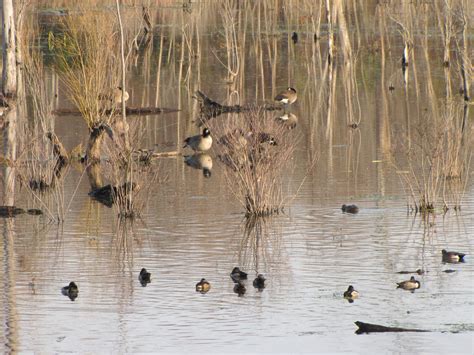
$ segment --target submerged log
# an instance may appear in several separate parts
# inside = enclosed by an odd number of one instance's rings
[[[136,108],[130,107],[126,107],[126,115],[138,115],[159,114],[176,112],[181,111],[178,109],[171,108],[149,107],[140,107]],[[76,109],[59,109],[54,111],[53,109],[52,114],[59,116],[70,115],[81,115],[81,112]],[[122,113],[120,107],[115,109],[109,109],[105,110],[105,115],[110,115],[112,112],[118,115]]]
[[[23,214],[26,212],[24,209],[13,206],[0,206],[0,217],[15,217],[16,215]]]
[[[360,328],[355,332],[358,334],[377,332],[429,332],[429,330],[414,329],[406,328],[393,327],[385,326],[357,321],[354,323]]]
[[[14,217],[17,215],[23,214],[27,213],[31,215],[41,215],[44,213],[39,209],[29,209],[27,210],[13,206],[0,206],[0,217]]]
[[[254,110],[262,110],[271,111],[280,110],[285,107],[280,104],[273,104],[267,103],[259,105],[254,104],[241,106],[242,105],[233,105],[229,106],[220,104],[210,98],[199,90],[195,93],[194,97],[198,102],[200,106],[200,113],[197,122],[199,126],[203,124],[210,119],[226,113],[239,113]]]

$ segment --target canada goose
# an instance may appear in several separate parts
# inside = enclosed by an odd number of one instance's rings
[[[464,262],[464,258],[466,254],[461,253],[452,251],[446,251],[444,248],[442,251],[442,260],[443,262],[452,263]]]
[[[253,282],[253,286],[259,290],[260,291],[264,289],[265,287],[265,280],[266,280],[262,274],[258,274],[257,278],[255,278]]]
[[[289,87],[284,91],[275,96],[274,100],[278,102],[286,105],[290,105],[294,103],[297,99],[297,93],[295,89],[291,87]]]
[[[241,283],[240,281],[236,283],[233,289],[234,293],[238,294],[240,296],[244,295],[246,292],[246,288],[243,283]]]
[[[195,169],[202,170],[203,172],[204,177],[208,178],[211,177],[211,171],[213,167],[213,161],[211,157],[211,156],[206,153],[194,153],[196,154],[184,156],[184,160],[186,164],[187,165]]]
[[[409,280],[397,283],[397,288],[401,288],[407,290],[414,290],[420,288],[421,285],[420,282],[416,280],[414,276],[412,276]]]
[[[211,287],[209,282],[204,279],[206,278],[202,278],[201,281],[196,284],[196,291],[202,293],[207,293],[210,289]]]
[[[147,284],[151,282],[151,273],[147,272],[148,271],[144,268],[142,268],[139,274],[138,278],[141,284],[141,285],[145,287]]]
[[[348,213],[355,214],[359,212],[359,208],[355,205],[347,205],[343,204],[341,208],[341,209],[344,213]]]
[[[113,90],[113,101],[115,104],[119,104],[122,103],[122,87],[118,87]],[[123,94],[123,98],[125,102],[129,99],[129,95],[127,91],[124,91]]]
[[[294,129],[296,126],[298,122],[298,118],[295,114],[291,113],[284,113],[283,115],[276,117],[276,120],[283,125],[289,129]]]
[[[100,100],[108,100],[115,104],[119,104],[122,103],[122,87],[116,87],[108,94],[100,94],[99,97]],[[129,95],[127,91],[124,91],[124,99],[125,103],[129,98]]]
[[[202,135],[197,135],[186,138],[184,142],[185,144],[183,148],[187,147],[187,146],[191,148],[195,151],[206,151],[210,149],[212,145],[212,137],[209,129],[204,127]]]
[[[256,136],[257,142],[261,144],[266,143],[267,143],[274,146],[278,145],[276,139],[268,133],[264,132],[259,132]]]
[[[248,279],[247,278],[247,273],[241,271],[239,267],[234,267],[230,275],[232,279],[236,282],[237,282],[240,280]]]
[[[355,299],[359,297],[359,292],[355,290],[353,286],[351,284],[345,292],[344,291],[343,297],[349,299]]]
[[[78,296],[78,288],[75,282],[70,282],[69,285],[65,286],[61,289],[61,293],[64,295],[69,297],[71,301],[74,301]]]
[[[248,138],[249,134],[245,134],[243,130],[240,128],[235,128],[235,129],[230,132],[229,132],[222,136],[217,140],[217,144],[222,145],[223,145],[227,148],[234,150],[237,148],[244,147],[246,146],[248,142]]]

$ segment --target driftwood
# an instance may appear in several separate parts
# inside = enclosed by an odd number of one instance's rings
[[[355,332],[358,334],[368,333],[379,332],[429,332],[429,330],[413,329],[406,328],[392,327],[385,326],[357,321],[354,323],[360,328]]]
[[[140,107],[136,108],[130,107],[126,107],[126,115],[139,115],[158,114],[176,112],[181,111],[178,109],[167,108],[151,107]],[[52,114],[59,116],[72,115],[81,115],[81,112],[75,109],[59,109],[54,111],[53,109]],[[115,109],[109,109],[105,110],[105,115],[110,115],[112,112],[118,115],[122,113],[120,107]]]
[[[241,106],[242,105],[233,105],[229,106],[220,104],[210,98],[198,89],[193,97],[199,102],[200,110],[199,117],[197,121],[198,125],[202,125],[203,124],[210,119],[226,113],[239,113],[254,110],[262,110],[271,111],[280,110],[285,107],[280,104],[273,104],[267,103],[259,105],[254,104]]]

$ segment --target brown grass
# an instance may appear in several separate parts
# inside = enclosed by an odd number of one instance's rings
[[[296,130],[290,130],[275,119],[275,114],[256,109],[247,113],[220,117],[212,130],[215,142],[214,146],[218,156],[225,168],[225,175],[228,182],[228,186],[239,202],[244,208],[247,216],[266,216],[281,212],[286,197],[283,193],[283,186],[286,178],[292,170],[291,165],[293,154],[299,140],[299,136]]]

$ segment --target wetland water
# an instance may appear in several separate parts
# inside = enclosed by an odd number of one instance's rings
[[[408,67],[408,83],[405,89],[400,59],[404,44],[395,24],[372,2],[365,7],[351,7],[348,24],[354,60],[350,66],[339,51],[331,77],[327,72],[327,29],[324,20],[317,43],[304,8],[311,2],[300,2],[299,9],[277,11],[271,7],[237,8],[240,48],[245,47],[236,78],[228,79],[226,46],[221,2],[194,2],[190,11],[183,11],[181,3],[152,9],[156,28],[151,48],[143,51],[128,72],[130,107],[153,106],[180,108],[180,112],[128,118],[141,132],[138,148],[173,151],[182,146],[183,138],[200,132],[194,123],[198,108],[192,96],[198,88],[218,102],[229,104],[271,101],[276,93],[290,85],[298,89],[298,100],[289,110],[299,118],[296,127],[288,133],[300,137],[291,163],[284,173],[285,193],[293,196],[305,176],[312,156],[319,157],[295,198],[285,206],[285,213],[261,220],[247,229],[242,207],[236,202],[213,148],[209,154],[213,160],[212,176],[206,179],[201,171],[186,166],[181,155],[152,161],[162,178],[152,190],[139,220],[118,222],[117,211],[89,198],[90,185],[80,164],[71,166],[64,177],[62,195],[66,212],[63,224],[52,223],[47,216],[22,215],[1,219],[1,338],[3,351],[50,353],[235,352],[474,353],[474,188],[472,171],[466,178],[461,210],[444,213],[439,209],[427,218],[407,212],[406,185],[391,162],[408,134],[416,147],[415,130],[430,129],[436,112],[444,112],[451,101],[458,100],[459,78],[454,66],[442,68],[443,49],[436,22],[414,34],[413,65]],[[53,127],[68,150],[87,141],[87,127],[80,116],[57,116]],[[356,335],[354,321],[430,330],[426,333],[388,333]],[[17,185],[14,205],[25,208],[55,207],[55,197],[45,194],[41,205],[28,188]],[[411,277],[396,272],[421,268],[427,273],[415,276],[422,284],[414,293],[396,288],[396,283]],[[244,296],[236,294],[230,272],[237,265],[249,273]],[[58,92],[56,108],[71,107],[62,84],[50,72],[47,83]],[[465,263],[443,264],[441,249],[456,250],[467,254]],[[61,288],[71,281],[77,282],[80,295],[73,301],[61,294]],[[194,47],[199,36],[199,56],[181,52],[185,45],[180,34],[185,32]],[[352,304],[343,298],[343,292],[352,284],[361,294]],[[261,293],[251,285],[258,272],[266,275],[266,287]],[[195,284],[204,276],[212,285],[207,294],[196,293]],[[137,276],[143,266],[151,273],[151,283],[142,288]],[[353,202],[361,209],[358,214],[343,214],[340,207]],[[268,27],[257,28],[256,17],[271,14]],[[404,9],[418,12],[421,18],[430,18],[429,8]],[[228,116],[223,115],[208,121],[211,130]],[[465,129],[472,134],[472,107]],[[452,86],[452,97],[447,94],[447,76]],[[291,40],[292,31],[299,32],[297,44]],[[424,51],[425,32],[429,38],[429,50]],[[351,122],[361,122],[356,130],[348,127]],[[468,37],[472,48],[472,25]],[[385,12],[397,7],[395,1]]]

